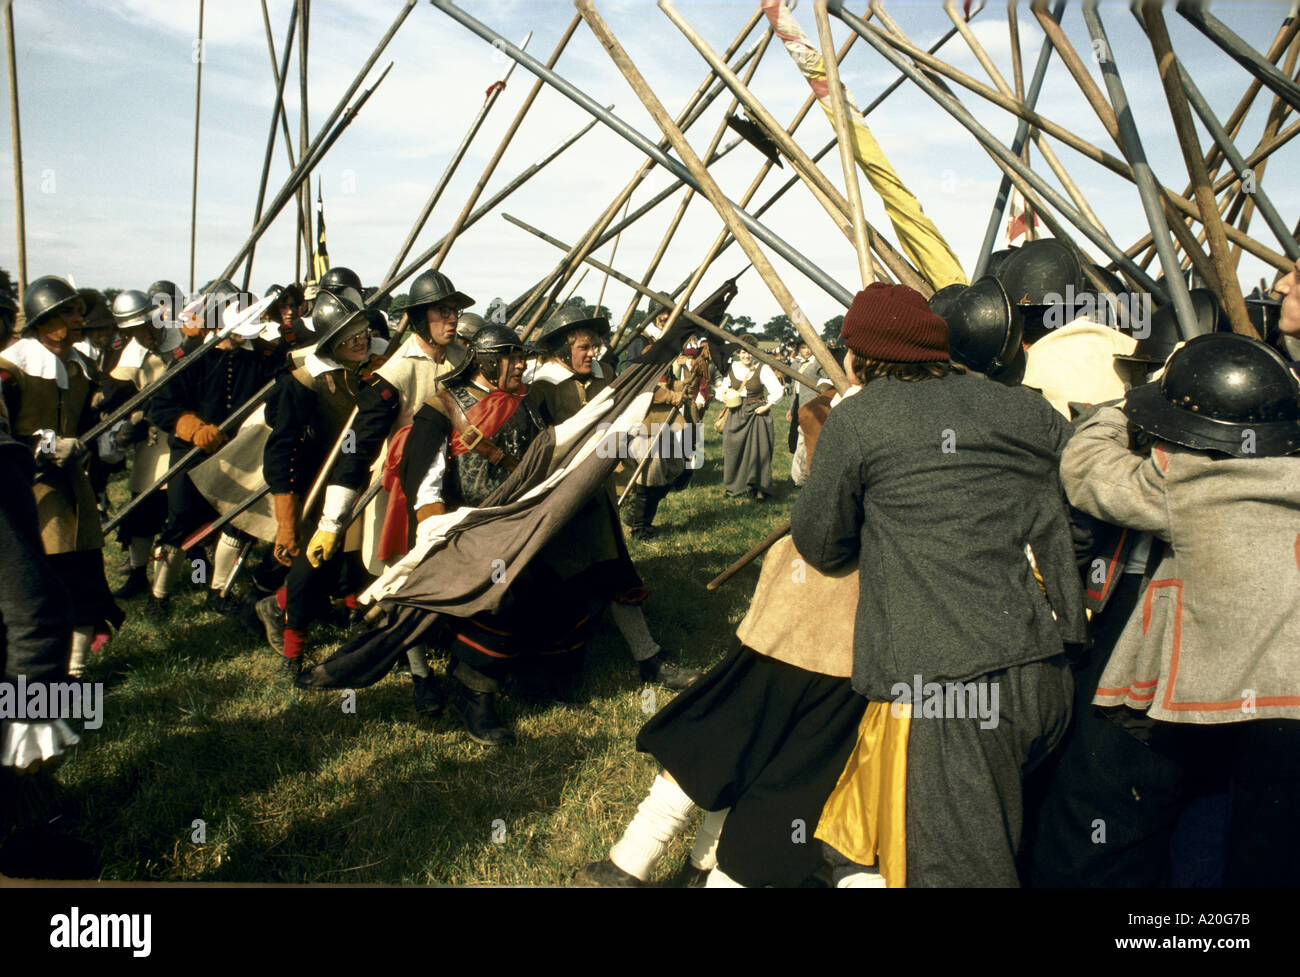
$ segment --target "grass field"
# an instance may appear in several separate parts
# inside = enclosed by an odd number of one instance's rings
[[[393,675],[355,694],[355,712],[347,712],[340,692],[299,692],[278,680],[278,661],[263,639],[204,609],[198,588],[177,593],[167,621],[145,619],[143,596],[127,602],[128,622],[102,655],[92,656],[86,679],[106,683],[103,728],[90,731],[57,775],[80,811],[86,838],[98,847],[103,879],[232,882],[565,885],[579,866],[606,855],[658,771],[653,759],[635,752],[634,742],[648,703],[625,643],[606,619],[590,651],[580,697],[590,708],[525,705],[505,695],[501,710],[519,737],[514,746],[492,749],[473,743],[450,714],[435,722],[416,719],[408,677]],[[706,670],[724,655],[758,576],[757,561],[717,592],[706,592],[705,583],[787,518],[792,501],[784,403],[774,408],[776,497],[766,503],[725,498],[721,482],[721,436],[705,421],[707,462],[685,492],[671,494],[659,508],[656,540],[628,544],[652,596],[645,607],[652,634],[681,662]],[[313,632],[309,658],[319,661],[337,646],[342,633],[321,627]],[[687,837],[659,865],[659,878],[671,874],[686,856]],[[113,586],[121,581],[111,568],[122,561],[115,543],[105,550]],[[654,696],[661,707],[673,694],[657,687]],[[118,482],[112,498],[120,505],[125,488]]]

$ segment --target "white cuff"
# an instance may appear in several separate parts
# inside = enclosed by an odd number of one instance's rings
[[[444,501],[441,489],[446,469],[446,454],[444,449],[440,448],[435,454],[432,463],[419,484],[413,507],[417,511],[425,505],[440,503]]]
[[[65,753],[65,748],[77,745],[80,741],[76,734],[62,719],[38,722],[10,721],[3,725],[3,731],[0,735],[0,766],[24,770],[39,761],[46,761]]]
[[[349,514],[359,492],[345,486],[331,484],[327,486],[318,527],[321,531],[336,533],[341,532],[343,528],[342,524]]]

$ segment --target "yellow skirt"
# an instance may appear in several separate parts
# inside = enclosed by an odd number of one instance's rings
[[[905,835],[907,746],[911,712],[911,704],[870,702],[862,719],[857,742],[836,785],[823,809],[815,835],[846,857],[864,866],[877,865],[888,887],[904,887],[906,882],[906,840]]]

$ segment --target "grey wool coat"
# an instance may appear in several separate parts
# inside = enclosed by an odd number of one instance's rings
[[[857,561],[861,576],[854,637],[853,687],[874,701],[892,701],[895,683],[966,681],[994,671],[1059,655],[1065,642],[1082,642],[1085,625],[1080,584],[1057,467],[1068,433],[1065,421],[1036,390],[1004,387],[975,374],[955,374],[911,383],[889,378],[875,380],[832,410],[820,435],[815,460],[791,515],[794,546],[812,567],[826,574]],[[1043,579],[1041,588],[1036,580],[1027,545]]]
[[[1062,479],[1072,505],[1116,525],[1149,532],[1169,544],[1137,608],[1116,643],[1099,682],[1094,703],[1145,710],[1150,718],[1168,722],[1214,724],[1281,718],[1300,719],[1300,457],[1234,458],[1158,441],[1148,453],[1130,451],[1127,417],[1116,407],[1103,407],[1077,429],[1062,458]]]

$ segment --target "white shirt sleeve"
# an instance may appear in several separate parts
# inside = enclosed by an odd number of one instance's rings
[[[413,506],[416,511],[426,505],[444,502],[442,487],[447,467],[446,456],[446,441],[436,452],[428,470],[420,480]]]
[[[774,405],[781,400],[785,393],[784,388],[779,377],[768,365],[764,364],[760,367],[759,374],[760,380],[767,392],[769,405]]]

